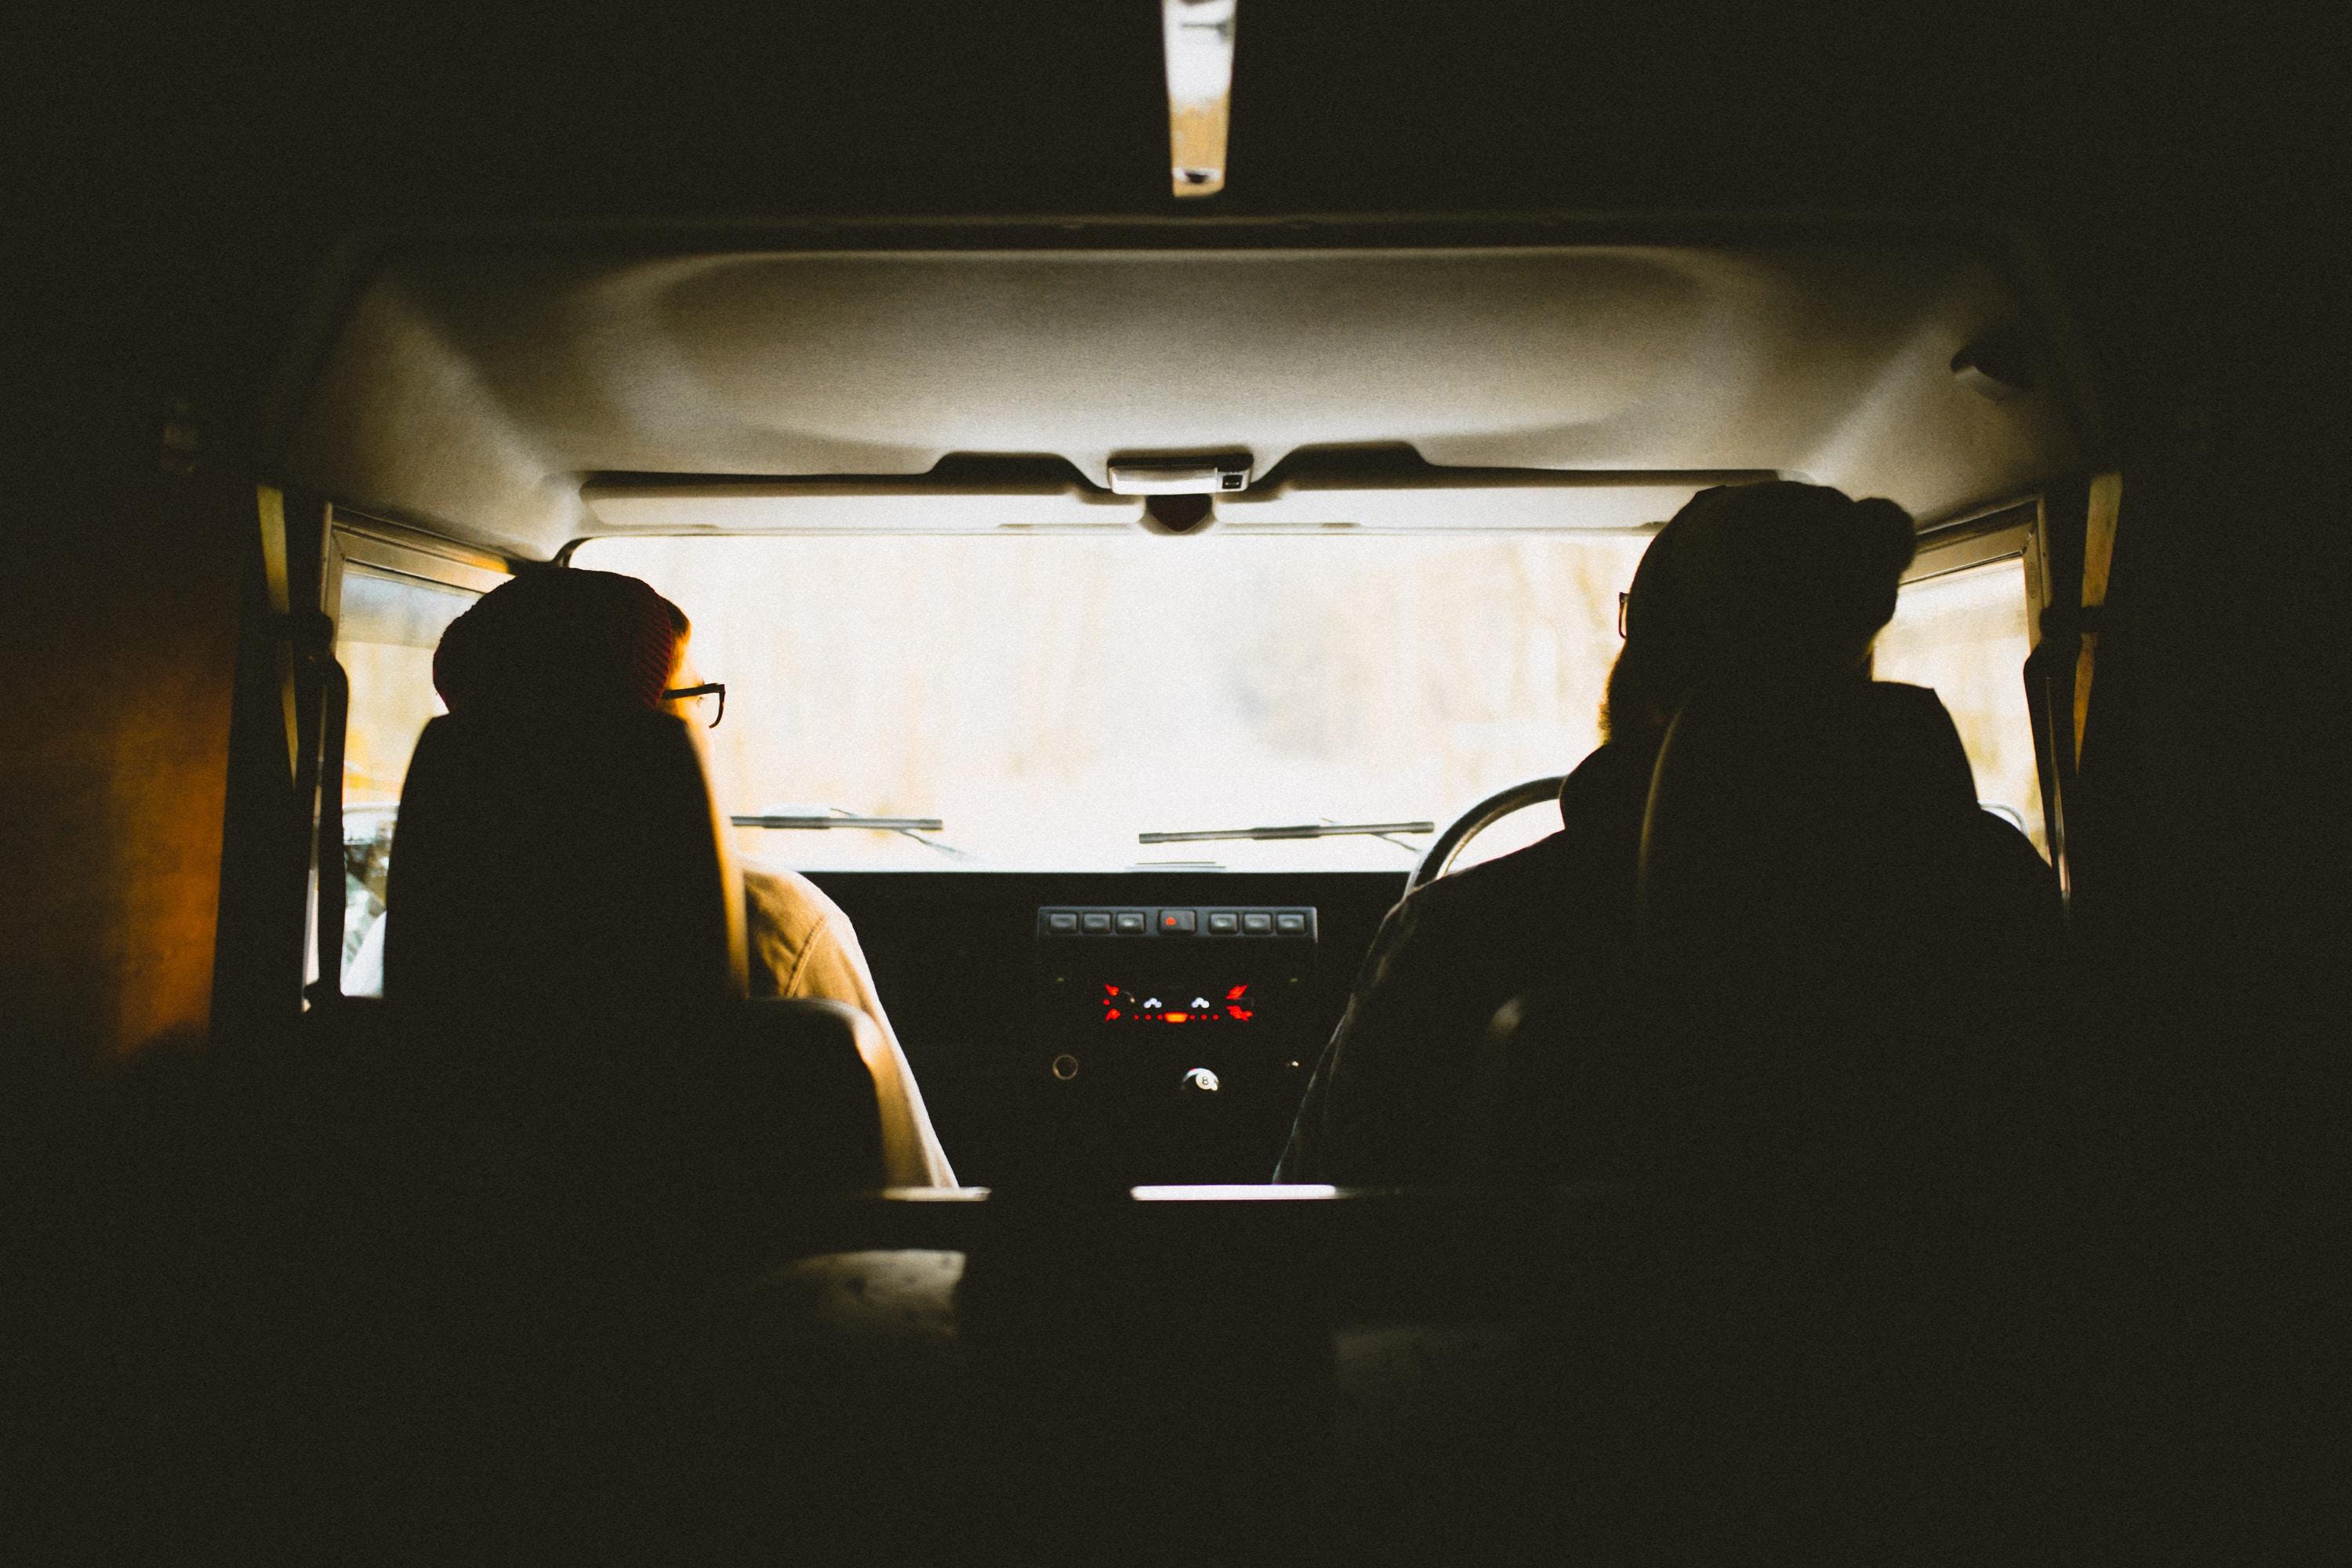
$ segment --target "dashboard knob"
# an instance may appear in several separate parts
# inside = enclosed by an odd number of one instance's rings
[[[1220,1079],[1215,1073],[1205,1068],[1195,1068],[1185,1074],[1181,1081],[1182,1090],[1192,1093],[1213,1093],[1221,1089]]]

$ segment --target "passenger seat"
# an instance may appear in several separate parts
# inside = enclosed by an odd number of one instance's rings
[[[698,750],[680,719],[635,711],[530,726],[445,715],[426,725],[404,783],[387,901],[399,914],[386,931],[384,1009],[400,1053],[466,1121],[470,1158],[543,1160],[641,1187],[637,1207],[655,1191],[730,1207],[793,1206],[814,1192],[919,1184],[920,1170],[898,1170],[913,1140],[885,1118],[906,1118],[885,1041],[855,1009],[816,1001],[745,999],[741,889]]]

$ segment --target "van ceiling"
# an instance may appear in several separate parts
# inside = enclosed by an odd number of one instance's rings
[[[743,507],[766,481],[809,476],[922,476],[949,457],[1065,458],[1077,503],[1100,518],[1112,457],[1243,451],[1261,475],[1302,448],[1411,447],[1433,466],[1574,471],[1546,526],[1613,526],[1665,516],[1713,471],[1780,472],[1895,499],[1927,523],[2017,496],[2083,462],[2084,411],[2060,397],[2048,342],[2028,343],[2035,391],[1994,399],[1953,374],[1954,355],[1986,333],[2033,323],[2031,303],[1981,249],[1955,242],[1847,236],[1792,242],[1352,248],[748,249],[697,253],[446,242],[393,250],[342,305],[341,329],[298,382],[280,469],[287,482],[519,557],[543,558],[583,534],[794,527],[792,506]],[[1003,497],[971,498],[971,520],[934,484],[930,499],[891,513],[897,528],[1018,525]],[[1417,489],[1412,515],[1430,527],[1482,527],[1479,489]],[[1320,512],[1286,498],[1293,522],[1351,523],[1342,487]],[[668,480],[669,500],[621,501],[648,479]],[[804,514],[813,527],[844,527],[837,505]],[[694,478],[739,480],[697,500]]]

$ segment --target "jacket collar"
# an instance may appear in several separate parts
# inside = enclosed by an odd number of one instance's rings
[[[1657,736],[1636,740],[1610,742],[1595,749],[1562,781],[1559,800],[1564,827],[1574,829],[1589,826],[1596,818],[1631,816],[1637,822],[1646,804],[1648,789],[1660,745]]]

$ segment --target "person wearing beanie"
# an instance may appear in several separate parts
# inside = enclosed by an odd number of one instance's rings
[[[1497,1009],[1570,965],[1585,973],[1621,973],[1631,961],[1640,845],[1652,774],[1670,720],[1700,689],[1818,694],[1870,683],[1872,645],[1895,611],[1899,583],[1916,551],[1913,519],[1892,500],[1853,500],[1829,487],[1776,481],[1703,489],[1653,536],[1622,605],[1624,645],[1611,671],[1601,717],[1602,742],[1564,780],[1559,797],[1562,829],[1526,849],[1460,871],[1412,891],[1388,914],[1360,969],[1349,1005],[1317,1066],[1276,1169],[1276,1181],[1360,1184],[1444,1184],[1460,1169],[1475,1056]],[[2012,882],[2049,884],[2048,869],[2022,836],[1996,823],[2016,841],[1997,850]]]
[[[448,626],[434,655],[433,682],[452,715],[512,715],[519,723],[629,708],[681,711],[686,700],[674,695],[702,683],[688,656],[691,625],[684,612],[642,580],[624,574],[570,567],[520,575],[492,590]],[[755,997],[811,997],[844,1003],[866,1013],[881,1034],[903,1083],[930,1185],[953,1186],[955,1180],[847,915],[808,879],[793,871],[743,869],[750,994]],[[372,973],[356,962],[345,988],[360,994],[380,984],[380,962]],[[389,910],[370,932],[367,946],[380,954]]]
[[[1915,528],[1907,512],[1885,500],[1852,500],[1834,489],[1789,480],[1703,489],[1654,536],[1638,568],[1623,608],[1624,647],[1612,670],[1601,716],[1603,740],[1657,738],[1681,700],[1697,687],[1774,684],[1799,688],[1869,678],[1871,644],[1893,615],[1901,576],[1915,557]]]

